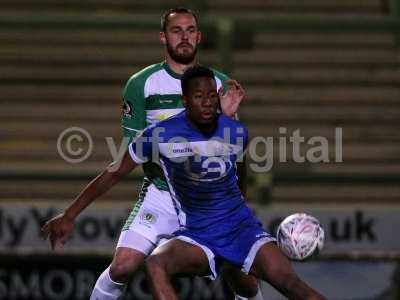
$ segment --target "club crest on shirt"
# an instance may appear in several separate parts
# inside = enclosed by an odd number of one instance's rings
[[[133,113],[132,104],[128,102],[124,101],[123,104],[122,109],[122,113],[123,117],[130,118],[134,117],[133,116]]]
[[[146,224],[148,225],[156,223],[158,216],[157,214],[153,212],[148,210],[144,210],[141,214],[140,219],[140,223],[146,225]]]

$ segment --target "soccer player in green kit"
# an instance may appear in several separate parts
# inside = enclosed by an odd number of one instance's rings
[[[185,8],[177,8],[166,11],[161,20],[160,42],[164,45],[166,58],[164,62],[149,66],[135,74],[129,79],[123,92],[123,102],[122,125],[124,137],[131,139],[135,137],[146,127],[181,112],[184,108],[181,102],[181,77],[184,71],[196,64],[197,47],[201,39],[201,33],[198,28],[197,17],[192,11]],[[125,287],[131,275],[143,264],[145,259],[153,250],[161,239],[170,237],[179,227],[176,211],[172,201],[166,181],[159,166],[154,163],[150,162],[143,165],[145,176],[139,197],[121,232],[111,265],[100,275],[92,292],[90,300],[112,300],[121,298]],[[72,231],[74,221],[78,214],[95,199],[88,199],[82,204],[67,208],[65,212],[49,221],[45,226],[53,246],[59,243],[64,243]],[[244,95],[244,91],[238,83],[220,72],[213,70],[221,99],[220,106],[221,110],[225,115],[233,117]],[[257,293],[257,282],[253,277],[234,275],[241,283],[234,286],[244,285],[245,294],[250,295]]]

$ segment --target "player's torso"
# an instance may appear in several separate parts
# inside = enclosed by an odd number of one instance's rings
[[[164,62],[151,66],[148,72],[144,72],[139,80],[141,84],[138,88],[142,89],[144,101],[144,110],[146,117],[146,126],[154,124],[175,115],[184,110],[181,100],[182,91],[181,86],[181,75],[177,74],[169,68],[170,67]],[[218,90],[222,85],[222,75],[221,75],[215,77]]]
[[[145,105],[144,107],[146,116],[146,126],[151,125],[166,119],[177,114],[183,110],[184,110],[181,100],[181,94],[182,94],[180,77],[165,67],[162,67],[150,75],[148,77],[144,82],[143,88]]]
[[[171,194],[180,207],[180,223],[189,227],[208,228],[219,221],[235,215],[237,207],[243,205],[242,195],[237,184],[236,169],[236,163],[243,149],[243,131],[236,135],[237,128],[228,123],[220,122],[212,136],[206,136],[190,127],[185,119],[181,117],[184,113],[177,116],[180,120],[175,122],[175,126],[168,121],[163,137],[163,141],[159,143],[160,159],[163,170],[170,185]],[[170,140],[178,136],[181,140]]]
[[[124,112],[122,123],[122,127],[134,135],[145,128],[147,126],[155,124],[179,113],[184,110],[181,100],[182,91],[181,86],[181,75],[174,73],[165,62],[152,65],[132,76],[133,81],[128,83],[124,91],[124,98],[130,96],[136,98],[135,104],[126,101],[127,109],[127,113]],[[156,164],[152,163],[147,163],[142,166],[146,175],[160,190],[168,190],[167,184],[163,178],[162,172]],[[222,79],[225,79],[224,74],[217,73],[221,75],[215,77],[218,90],[222,85]],[[140,106],[140,109],[128,106],[133,105]]]

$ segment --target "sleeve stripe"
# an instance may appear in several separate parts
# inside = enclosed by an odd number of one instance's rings
[[[128,148],[129,149],[129,153],[133,161],[139,164],[142,164],[146,162],[146,161],[139,158],[135,153],[132,147],[132,144],[130,144]]]
[[[123,126],[122,127],[128,130],[138,132],[142,132],[142,130],[134,129],[129,127]]]

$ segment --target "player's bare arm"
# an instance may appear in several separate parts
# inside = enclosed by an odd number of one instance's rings
[[[110,164],[106,169],[87,185],[72,203],[66,208],[64,212],[51,219],[42,227],[42,231],[45,237],[50,239],[52,249],[63,246],[69,237],[73,229],[76,217],[88,206],[99,197],[108,191],[126,175],[132,171],[137,165],[131,158],[127,151],[122,160]]]

